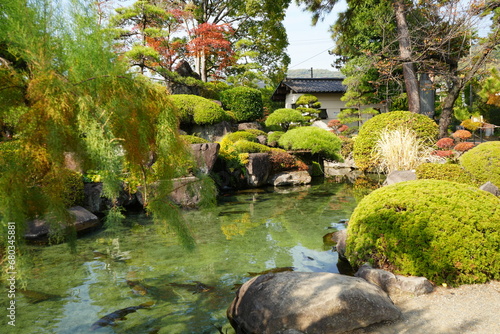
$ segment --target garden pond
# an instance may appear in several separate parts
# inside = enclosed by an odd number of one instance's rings
[[[359,200],[371,190],[362,186],[321,180],[307,186],[280,189],[264,188],[225,194],[220,197],[217,207],[207,210],[193,210],[184,212],[189,228],[197,241],[195,250],[187,250],[179,243],[175,234],[164,227],[153,224],[151,218],[142,213],[128,214],[124,226],[112,233],[103,229],[77,239],[77,251],[73,255],[66,244],[47,246],[30,246],[30,257],[34,264],[26,271],[28,286],[16,292],[16,327],[7,326],[5,316],[0,325],[13,333],[33,334],[54,333],[60,334],[95,333],[169,333],[234,333],[226,318],[226,310],[234,297],[237,288],[257,273],[272,269],[314,272],[348,273],[348,268],[339,263],[336,252],[323,242],[323,235],[345,227],[341,220],[348,219]],[[7,304],[2,300],[2,308]]]

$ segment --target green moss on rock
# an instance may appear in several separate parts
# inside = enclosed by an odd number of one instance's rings
[[[433,141],[437,140],[438,130],[438,126],[433,120],[426,116],[405,111],[392,111],[394,112],[385,113],[375,116],[364,123],[355,139],[353,149],[353,154],[356,164],[361,170],[365,170],[376,167],[378,163],[373,153],[377,141],[380,137],[381,132],[386,128],[391,129],[395,129],[399,127],[404,126],[416,132],[418,138],[429,139]]]
[[[470,186],[454,182],[435,180],[416,180],[396,184],[378,189],[366,196],[354,210],[348,226],[347,255],[351,263],[356,267],[368,262],[404,275],[424,276],[438,284],[445,282],[452,285],[483,282],[500,279],[500,199],[491,194]]]
[[[500,141],[492,141],[490,142],[485,142],[464,153],[459,160],[462,167],[476,178],[480,185],[490,181],[498,187],[500,187]]]
[[[418,179],[434,179],[439,180],[452,181],[472,185],[479,185],[473,176],[467,171],[459,165],[455,164],[427,163],[419,165],[416,169],[416,174]]]

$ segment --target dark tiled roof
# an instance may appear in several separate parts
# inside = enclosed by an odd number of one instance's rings
[[[343,78],[285,78],[279,85],[273,94],[272,99],[275,101],[283,101],[289,92],[296,93],[306,93],[310,94],[319,93],[344,93],[346,90],[346,86],[342,85]]]

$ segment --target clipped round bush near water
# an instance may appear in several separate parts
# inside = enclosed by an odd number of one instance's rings
[[[471,174],[459,165],[455,164],[425,163],[418,166],[415,171],[418,179],[434,179],[439,180],[452,181],[472,185],[478,185],[477,183]]]
[[[279,127],[285,131],[289,129],[290,124],[294,123],[303,124],[306,120],[300,111],[294,109],[286,108],[282,108],[276,110],[268,116],[265,122],[266,127]]]
[[[246,87],[236,87],[220,92],[220,99],[225,109],[231,111],[237,122],[250,121],[254,121],[263,117],[263,101],[261,92],[257,89]]]
[[[281,136],[278,142],[281,147],[292,150],[309,150],[314,154],[319,154],[328,159],[335,160],[342,160],[340,155],[341,141],[335,134],[320,128],[311,126],[299,127],[288,131]]]
[[[362,170],[366,170],[377,166],[378,162],[374,154],[374,148],[378,139],[382,131],[387,128],[391,130],[404,126],[409,129],[413,130],[419,138],[432,140],[434,143],[437,138],[438,132],[438,126],[433,120],[426,116],[406,111],[394,111],[377,115],[370,119],[364,123],[355,139],[353,149],[353,155],[357,166]]]
[[[414,180],[382,187],[364,197],[353,212],[348,225],[347,256],[353,266],[358,267],[367,262],[402,275],[424,276],[437,284],[445,283],[453,285],[477,283],[500,279],[500,199],[490,193],[460,183],[438,180]]]
[[[482,143],[466,152],[460,157],[460,162],[461,166],[475,177],[480,184],[485,184],[488,180],[500,188],[500,141],[491,141]]]
[[[214,102],[199,96],[183,94],[179,94],[177,95],[171,95],[170,99],[179,110],[180,122],[184,124],[190,124],[205,125],[218,123],[228,119],[229,118],[221,106]]]

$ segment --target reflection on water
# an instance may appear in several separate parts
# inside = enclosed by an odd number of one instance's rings
[[[47,298],[37,302],[21,294],[17,296],[18,313],[13,333],[170,333],[219,333],[219,328],[228,333],[234,333],[227,322],[225,312],[234,296],[235,288],[251,278],[250,274],[274,268],[291,267],[296,271],[319,272],[339,272],[336,253],[323,244],[323,235],[345,226],[338,222],[349,217],[356,204],[356,188],[350,185],[324,182],[313,186],[281,189],[278,193],[273,188],[229,194],[221,197],[218,207],[207,211],[189,211],[185,213],[190,229],[197,242],[196,250],[188,252],[179,245],[174,234],[165,227],[152,225],[150,218],[142,214],[129,215],[125,226],[118,233],[110,234],[105,231],[99,231],[78,240],[78,254],[69,254],[66,244],[32,248],[34,262],[27,290],[49,294],[60,298]],[[116,319],[117,311],[141,305],[154,306],[134,309],[123,319]],[[91,330],[92,324],[109,314],[114,314],[110,319],[106,318]]]

